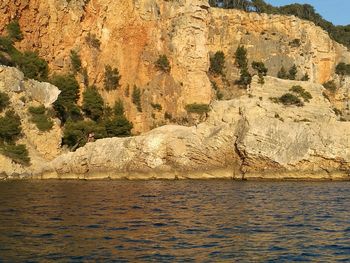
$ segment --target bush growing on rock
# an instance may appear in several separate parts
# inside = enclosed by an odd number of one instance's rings
[[[251,83],[252,77],[250,73],[249,74],[248,65],[247,52],[246,48],[243,47],[245,46],[239,46],[236,51],[235,53],[236,63],[238,67],[240,70],[240,78],[235,82],[245,88],[247,88]]]
[[[26,145],[21,144],[17,145],[12,144],[8,144],[6,145],[0,146],[0,153],[9,158],[14,162],[20,164],[24,165],[28,165],[30,164],[30,160],[27,148],[26,149]]]
[[[115,104],[114,107],[113,111],[116,116],[119,116],[124,115],[124,105],[122,101],[123,100],[118,99]]]
[[[73,75],[56,75],[51,78],[50,82],[61,90],[61,92],[58,97],[58,98],[54,103],[54,108],[57,114],[57,116],[64,124],[68,119],[77,120],[81,119],[81,114],[79,109],[76,104],[79,98],[79,85]]]
[[[337,87],[334,81],[335,80],[331,80],[326,82],[323,84],[323,87],[333,93],[335,93],[337,89]]]
[[[202,114],[207,113],[210,111],[210,108],[208,104],[199,104],[195,103],[193,104],[187,104],[185,107],[186,111],[189,113],[194,113],[202,115]]]
[[[168,73],[172,70],[171,69],[170,63],[166,55],[160,55],[156,62],[155,63],[155,67],[156,65],[157,69],[162,71]]]
[[[107,134],[107,137],[119,137],[130,136],[133,125],[126,117],[124,113],[124,107],[123,102],[119,99],[115,104],[113,110],[114,116],[110,116],[106,117],[104,124],[105,129]]]
[[[88,136],[93,133],[95,139],[105,138],[107,134],[106,133],[104,126],[100,125],[93,121],[90,120],[86,121],[82,120],[77,122],[69,121],[67,122],[64,128],[64,133],[63,137],[62,142],[66,145],[72,150],[74,150],[85,145],[88,141]]]
[[[108,120],[105,122],[105,126],[106,132],[108,137],[122,137],[129,136],[131,135],[131,131],[134,125],[130,122],[128,120],[124,115],[118,115],[113,118]]]
[[[235,56],[235,61],[237,65],[240,69],[247,68],[248,66],[247,54],[247,50],[244,46],[240,46],[236,49]]]
[[[72,50],[70,54],[71,65],[72,67],[73,74],[77,74],[76,73],[81,71],[81,59],[79,55],[76,51]]]
[[[263,84],[265,83],[264,79],[264,76],[268,75],[267,74],[268,70],[264,64],[263,62],[258,62],[254,61],[253,63],[252,61],[252,68],[257,71],[259,79],[259,84]]]
[[[301,79],[301,81],[309,81],[310,77],[309,77],[308,73],[305,73]]]
[[[221,51],[217,51],[210,59],[210,66],[209,71],[215,75],[223,75],[223,71],[225,66],[225,56],[223,52]]]
[[[303,102],[300,99],[300,98],[295,95],[290,93],[286,93],[279,98],[279,102],[280,102],[285,105],[289,106],[290,105],[303,106]]]
[[[298,85],[294,86],[289,90],[291,91],[298,95],[298,96],[302,97],[305,102],[309,102],[312,98],[312,95],[302,87]]]
[[[132,93],[132,100],[133,102],[136,106],[138,111],[141,112],[142,112],[141,101],[141,92],[140,88],[139,88],[136,86],[135,85]]]
[[[23,35],[21,30],[20,27],[18,20],[14,20],[7,25],[6,30],[7,28],[7,33],[9,38],[14,41],[18,41],[23,39]]]
[[[277,77],[281,79],[288,79],[288,75],[286,70],[283,65],[277,74]]]
[[[152,108],[156,110],[161,111],[162,110],[162,106],[158,103],[151,103]]]
[[[288,79],[293,80],[295,80],[296,79],[297,71],[298,73],[296,65],[294,64],[290,69],[288,73],[289,73],[288,75]]]
[[[34,107],[30,107],[28,110],[29,112],[32,116],[31,120],[36,126],[39,130],[44,132],[47,131],[51,130],[53,126],[53,122],[46,114],[46,110],[44,106],[42,105],[43,106]]]
[[[30,51],[27,51],[22,54],[18,54],[13,57],[13,59],[16,64],[24,74],[26,78],[34,79],[40,81],[46,81],[48,77],[48,63],[43,59],[38,56],[38,53]]]
[[[342,62],[340,63],[336,66],[336,70],[335,71],[337,75],[343,76],[350,75],[350,64],[346,64]]]
[[[117,68],[113,68],[109,65],[106,65],[105,68],[104,82],[104,86],[107,91],[109,91],[117,89],[120,85],[120,81],[121,77]]]
[[[104,103],[103,99],[96,88],[96,87],[93,86],[88,88],[83,92],[83,100],[82,109],[86,116],[91,119],[95,121],[99,120],[103,116],[104,108]]]
[[[13,143],[20,135],[22,131],[20,117],[12,110],[8,110],[3,117],[0,117],[0,142]]]
[[[85,39],[87,44],[91,47],[99,50],[100,48],[101,43],[99,39],[97,38],[95,34],[92,34],[89,32]]]
[[[6,93],[2,92],[0,92],[0,113],[9,106],[10,102],[10,98],[9,97]]]

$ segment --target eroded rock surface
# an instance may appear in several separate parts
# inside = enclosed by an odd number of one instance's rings
[[[6,24],[14,18],[18,18],[24,34],[24,40],[16,44],[23,50],[38,50],[40,55],[48,61],[52,71],[69,71],[71,66],[69,55],[72,49],[80,54],[83,66],[88,72],[90,84],[96,84],[107,103],[111,105],[119,98],[123,98],[127,116],[134,124],[136,133],[146,131],[170,121],[165,118],[165,113],[170,113],[175,120],[186,117],[185,105],[192,103],[210,103],[214,96],[207,74],[209,66],[209,54],[222,50],[226,55],[227,85],[238,79],[239,72],[235,65],[234,52],[239,45],[245,45],[248,50],[249,61],[263,61],[269,69],[269,75],[275,76],[282,65],[288,68],[295,63],[298,68],[298,79],[307,72],[313,82],[322,83],[330,79],[338,61],[350,62],[350,56],[346,49],[332,40],[326,32],[312,23],[290,16],[270,15],[244,12],[237,10],[210,8],[206,0],[181,0],[175,1],[153,0],[122,0],[118,1],[102,0],[76,0],[72,1],[62,0],[47,1],[27,0],[3,0],[0,5],[0,11],[3,15],[0,19],[0,31],[4,32]],[[121,84],[117,91],[109,92],[103,91],[103,83],[105,64],[118,68],[122,77]],[[158,57],[164,54],[168,57],[172,68],[170,74],[159,72],[154,64]],[[130,96],[134,85],[142,89],[142,113],[138,112]],[[89,33],[101,42],[99,48],[92,47],[86,39]],[[159,113],[152,108],[151,103],[163,105]]]
[[[28,110],[30,106],[35,106],[44,105],[51,108],[53,102],[57,99],[59,92],[58,88],[48,83],[43,83],[32,80],[25,80],[22,72],[15,68],[10,67],[0,66],[0,91],[4,92],[10,96],[10,105],[0,115],[1,116],[9,109],[13,109],[19,116],[21,120],[22,134],[17,144],[25,144],[29,152],[31,163],[31,167],[22,167],[4,156],[0,155],[0,173],[17,177],[29,175],[39,166],[56,157],[62,152],[61,145],[62,132],[58,120],[55,120],[53,127],[50,131],[44,132],[39,131],[36,126],[31,120],[31,116]]]
[[[279,178],[348,179],[350,168],[350,123],[338,121],[329,101],[322,96],[324,88],[318,84],[284,80],[268,77],[264,86],[259,85],[255,78],[248,95],[235,100],[214,102],[212,110],[206,122],[193,127],[165,126],[136,137],[103,139],[90,143],[74,152],[63,155],[49,163],[43,171],[44,177],[103,178],[196,178],[200,177],[209,178]],[[288,92],[293,85],[300,85],[314,97],[302,107],[288,106],[273,102],[270,98],[279,97]]]

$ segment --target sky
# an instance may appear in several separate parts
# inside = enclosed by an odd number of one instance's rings
[[[317,12],[322,15],[322,17],[336,25],[346,25],[350,24],[350,0],[267,0],[265,1],[275,6],[279,6],[294,3],[299,3],[303,4],[306,3],[314,6]]]

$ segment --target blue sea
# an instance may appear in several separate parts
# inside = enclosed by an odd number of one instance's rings
[[[350,262],[350,182],[249,182],[224,180],[187,181],[0,181],[0,262],[254,262]]]

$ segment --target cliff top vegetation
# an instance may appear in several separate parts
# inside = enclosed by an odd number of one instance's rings
[[[315,25],[319,26],[328,32],[331,38],[340,43],[344,45],[348,48],[350,48],[350,25],[342,26],[335,26],[330,22],[324,19],[321,15],[317,13],[314,7],[308,4],[293,4],[277,7],[267,3],[263,0],[209,0],[209,4],[213,7],[218,7],[232,9],[238,9],[243,10],[247,12],[254,12],[272,14],[289,15],[293,15],[299,18],[313,22]]]

